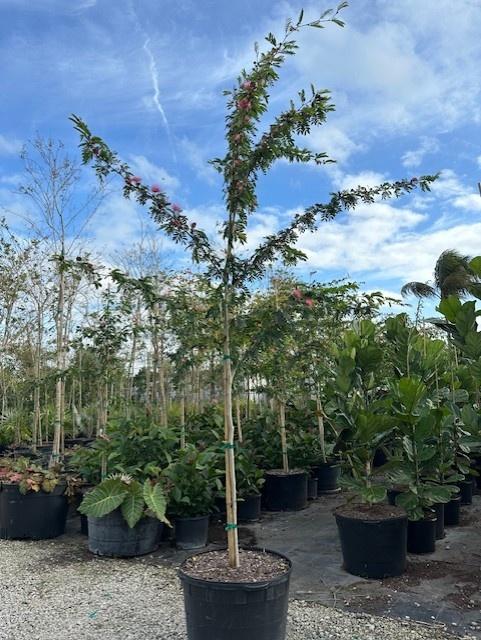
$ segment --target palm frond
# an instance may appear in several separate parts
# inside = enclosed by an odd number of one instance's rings
[[[431,298],[437,295],[436,289],[427,283],[417,282],[409,282],[404,285],[401,290],[401,294],[404,298],[408,295],[413,295],[419,298]]]

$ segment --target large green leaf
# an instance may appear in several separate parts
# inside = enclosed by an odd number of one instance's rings
[[[125,486],[119,479],[112,478],[105,480],[91,491],[86,494],[78,510],[85,515],[96,517],[101,517],[110,513],[120,506],[124,500],[127,494]]]
[[[136,525],[143,515],[145,502],[144,501],[142,486],[139,482],[134,481],[127,485],[126,484],[127,494],[121,506],[122,515],[131,529]]]
[[[451,295],[439,302],[438,309],[446,318],[449,322],[455,323],[458,314],[462,308],[462,304],[459,298],[455,296]]]
[[[157,518],[158,519],[163,522],[170,525],[170,523],[166,516],[166,511],[167,503],[166,498],[160,483],[153,484],[151,481],[145,481],[143,488],[143,497],[148,507]]]

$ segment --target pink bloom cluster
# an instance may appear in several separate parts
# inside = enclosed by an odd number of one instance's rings
[[[294,288],[291,293],[294,298],[298,301],[300,301],[303,299],[303,295],[302,291],[298,288]],[[304,303],[307,307],[312,308],[314,305],[314,301],[311,297],[307,297],[304,299]]]
[[[248,110],[250,109],[252,105],[251,101],[246,98],[243,98],[239,100],[238,99],[237,104],[238,108],[242,110]]]

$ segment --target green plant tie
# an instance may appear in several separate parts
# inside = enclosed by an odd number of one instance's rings
[[[231,360],[231,356],[227,354],[224,354],[223,356],[223,360]]]
[[[225,526],[225,531],[234,530],[238,528],[238,525],[233,523],[227,523]]]
[[[229,449],[235,449],[235,445],[234,443],[224,442],[221,444],[221,448],[224,449],[228,450]]]

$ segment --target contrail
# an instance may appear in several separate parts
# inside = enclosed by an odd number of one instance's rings
[[[156,62],[149,45],[150,45],[150,38],[146,37],[143,47],[150,61],[149,68],[154,92],[153,95],[153,101],[161,117],[166,130],[170,133],[170,127],[164,110],[160,100],[160,91],[158,79],[158,71]]]
[[[160,89],[158,77],[158,67],[154,56],[150,47],[150,38],[141,24],[132,0],[128,0],[128,6],[136,29],[144,39],[143,49],[149,60],[149,69],[153,90],[153,95],[152,99],[156,109],[160,115],[164,127],[168,136],[169,144],[174,161],[177,162],[177,160],[170,127],[165,111],[160,100]]]

